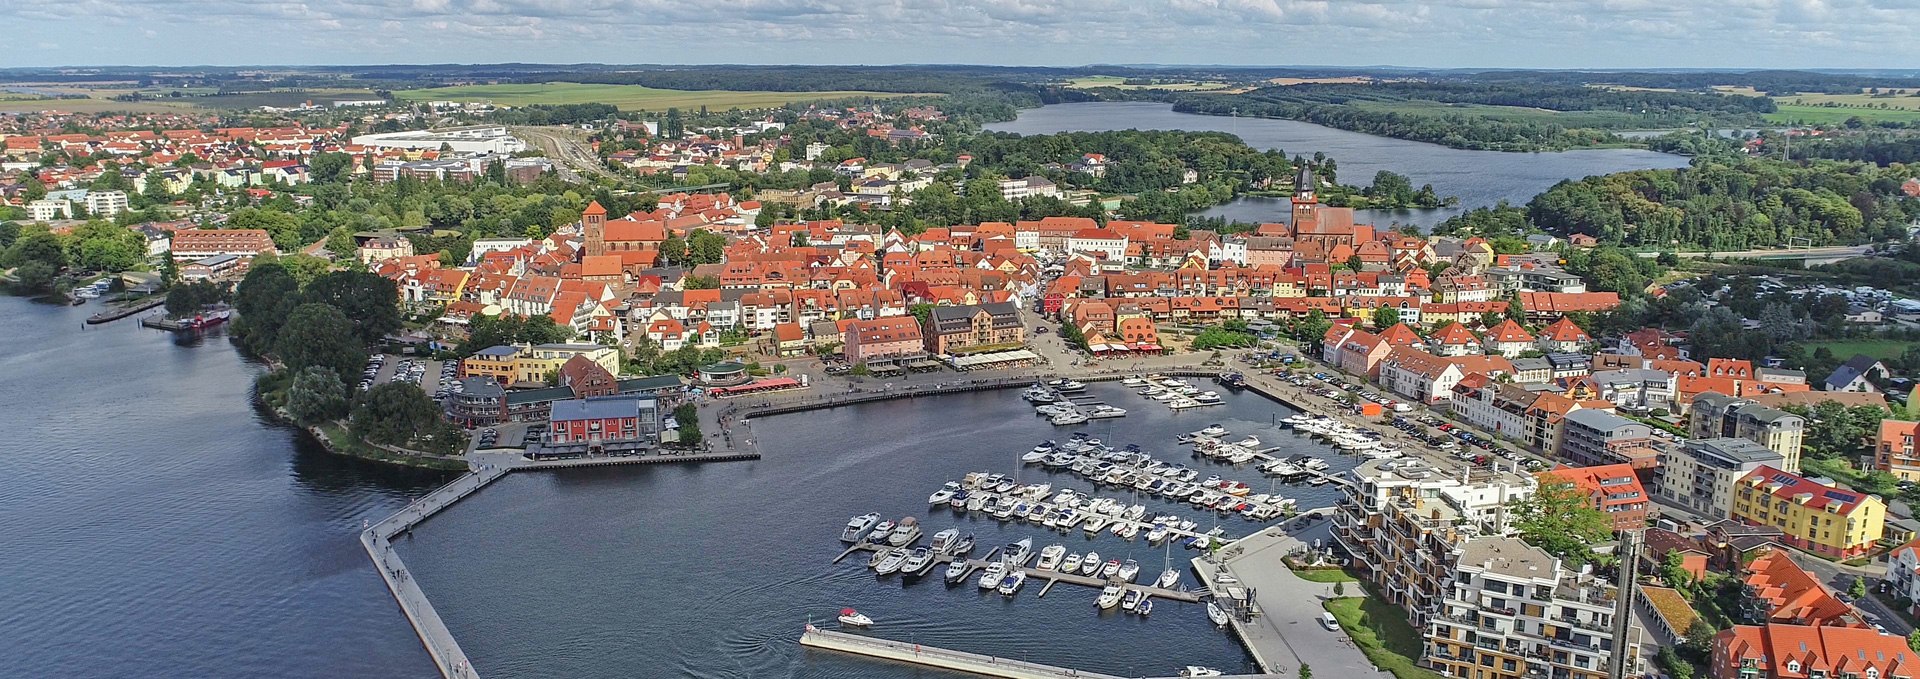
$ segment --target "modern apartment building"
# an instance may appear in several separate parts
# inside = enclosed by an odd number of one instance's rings
[[[1712,438],[1660,445],[1660,465],[1657,475],[1656,492],[1666,500],[1706,516],[1716,518],[1730,516],[1736,481],[1763,466],[1778,467],[1784,465],[1784,456],[1755,442],[1737,438]]]
[[[1920,449],[1916,449],[1916,438],[1920,438],[1920,422],[1889,419],[1882,421],[1875,444],[1875,468],[1890,473],[1903,480],[1920,480]]]
[[[1404,609],[1416,627],[1423,626],[1445,594],[1459,550],[1466,541],[1484,535],[1505,535],[1508,530],[1508,502],[1529,497],[1538,485],[1533,476],[1506,470],[1477,469],[1463,464],[1443,467],[1419,460],[1395,459],[1367,461],[1354,470],[1356,486],[1346,488],[1333,516],[1333,541],[1348,552],[1354,563],[1376,585],[1384,598]]]
[[[1602,410],[1583,408],[1567,413],[1565,417],[1558,455],[1576,466],[1590,466],[1628,463],[1640,468],[1656,466],[1657,461],[1650,452],[1652,433],[1651,427]]]
[[[1565,568],[1556,557],[1517,538],[1488,536],[1470,539],[1461,546],[1451,580],[1437,611],[1425,625],[1426,651],[1423,664],[1444,675],[1466,679],[1607,679],[1612,653],[1628,652],[1630,676],[1639,676],[1638,646],[1642,628],[1629,624],[1626,640],[1615,641],[1613,627],[1617,604],[1617,588],[1605,579]]]
[[[1689,416],[1689,438],[1735,437],[1755,441],[1783,455],[1786,470],[1798,471],[1805,421],[1801,417],[1748,400],[1706,391],[1693,399]]]

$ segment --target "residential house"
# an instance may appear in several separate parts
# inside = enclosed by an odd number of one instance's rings
[[[923,334],[928,352],[941,355],[949,355],[987,350],[1016,348],[1026,342],[1026,330],[1018,308],[1011,303],[1002,302],[979,305],[937,306],[932,309]]]
[[[1507,319],[1489,329],[1482,342],[1487,352],[1500,355],[1510,359],[1519,357],[1526,352],[1534,349],[1536,338],[1511,319]]]
[[[1916,450],[1916,438],[1920,436],[1920,422],[1891,419],[1884,419],[1880,424],[1874,447],[1874,463],[1876,469],[1890,473],[1904,481],[1920,480],[1920,450]]]
[[[1877,359],[1863,354],[1857,354],[1835,369],[1822,384],[1825,391],[1848,392],[1878,392],[1879,389],[1874,382],[1884,380],[1889,374],[1885,365]]]
[[[914,358],[924,355],[925,347],[922,331],[917,319],[911,315],[885,317],[868,320],[856,320],[850,323],[843,332],[843,353],[849,363],[857,365],[873,362]]]
[[[1540,473],[1543,483],[1551,480],[1571,484],[1576,490],[1590,498],[1593,508],[1607,514],[1615,531],[1645,528],[1651,506],[1651,499],[1632,466],[1627,464],[1605,464],[1601,465],[1557,469]],[[1595,412],[1582,410],[1574,413]]]
[[[1667,501],[1708,517],[1725,517],[1731,514],[1736,482],[1764,466],[1777,468],[1784,465],[1784,456],[1755,442],[1738,438],[1710,438],[1689,440],[1682,443],[1662,443],[1659,447],[1658,493]]]
[[[1805,426],[1804,418],[1747,400],[1710,392],[1694,397],[1689,414],[1689,436],[1693,438],[1736,437],[1755,441],[1782,454],[1786,469],[1798,469]]]
[[[1883,535],[1886,505],[1879,497],[1823,484],[1771,466],[1761,466],[1738,481],[1730,517],[1745,523],[1780,528],[1785,541],[1792,546],[1831,558],[1850,559],[1866,554]]]
[[[1920,655],[1908,648],[1905,638],[1866,628],[1807,626],[1770,624],[1761,626],[1737,625],[1722,631],[1714,638],[1710,671],[1712,679],[1913,679],[1920,676]]]
[[[1453,387],[1465,376],[1459,366],[1444,359],[1411,347],[1399,347],[1391,350],[1379,367],[1379,381],[1391,392],[1421,403],[1432,404],[1451,398]]]

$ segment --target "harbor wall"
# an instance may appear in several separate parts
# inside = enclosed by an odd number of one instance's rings
[[[1079,671],[1066,668],[871,637],[810,628],[803,632],[800,642],[803,646],[830,650],[1005,679],[1059,679],[1065,677],[1084,679],[1121,679],[1114,675]]]

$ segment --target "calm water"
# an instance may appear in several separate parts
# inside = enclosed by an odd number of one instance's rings
[[[1168,675],[1187,663],[1245,670],[1248,657],[1236,641],[1209,625],[1200,606],[1159,601],[1150,619],[1096,611],[1096,590],[1062,584],[1041,600],[1036,583],[1011,600],[981,591],[971,582],[949,589],[936,571],[919,581],[874,577],[862,555],[831,563],[844,546],[836,539],[848,516],[869,512],[919,518],[929,533],[954,524],[974,534],[983,548],[1033,536],[1036,549],[1055,542],[1142,562],[1142,579],[1158,575],[1164,552],[1147,544],[995,521],[928,507],[926,497],[942,482],[975,470],[1016,471],[1018,455],[1044,438],[1063,438],[1074,429],[1053,427],[1036,417],[1014,390],[778,416],[753,423],[760,435],[777,430],[762,461],[701,466],[513,475],[429,521],[399,548],[483,675],[525,677],[627,677],[638,668],[665,668],[659,676],[875,678],[951,675],[800,649],[795,640],[806,619],[827,620],[842,606],[856,607],[876,620],[875,635],[1126,675]],[[1268,488],[1257,473],[1194,461],[1171,437],[1217,422],[1297,451],[1330,456],[1324,449],[1267,424],[1291,412],[1254,395],[1230,396],[1228,405],[1176,414],[1117,386],[1093,388],[1132,414],[1084,429],[1110,442],[1136,442],[1161,456]],[[1334,487],[1279,487],[1308,507],[1333,503]],[[1028,466],[1021,478],[1089,489],[1079,478]],[[1211,524],[1215,515],[1144,498],[1153,511],[1174,511]],[[1229,518],[1229,536],[1244,535],[1257,525]],[[1196,553],[1174,548],[1176,565]],[[1346,458],[1329,460],[1342,469],[1355,463]]]
[[[98,306],[58,307],[0,295],[0,322],[6,340],[0,368],[0,555],[0,677],[419,677],[430,671],[430,662],[374,572],[355,537],[363,519],[383,517],[438,483],[439,476],[414,474],[337,458],[302,443],[296,432],[263,419],[250,404],[250,387],[258,367],[245,362],[223,337],[177,341],[167,333],[141,329],[130,319],[81,331],[82,320]]]
[[[1150,619],[1096,612],[1093,590],[1063,585],[1041,600],[1035,584],[1011,600],[938,580],[876,579],[858,557],[832,565],[845,517],[869,511],[920,517],[928,532],[959,524],[987,547],[1024,537],[1141,561],[1143,579],[1158,574],[1163,552],[1144,543],[968,518],[924,503],[938,484],[973,470],[1015,471],[1018,454],[1040,440],[1069,434],[1039,420],[1013,390],[780,416],[753,423],[768,455],[762,461],[701,466],[515,474],[426,523],[398,546],[483,675],[501,677],[764,676],[882,678],[959,676],[799,649],[800,625],[852,605],[874,617],[881,636],[1124,674],[1168,674],[1184,663],[1246,669],[1247,656],[1236,642],[1207,623],[1200,607],[1161,601]],[[353,538],[363,519],[383,517],[445,479],[341,459],[317,450],[254,411],[248,387],[257,370],[221,337],[184,341],[125,321],[82,331],[80,322],[94,307],[54,307],[0,297],[9,351],[0,357],[0,418],[0,523],[0,583],[0,676],[431,677],[432,665]],[[1133,413],[1083,430],[1267,489],[1257,473],[1193,460],[1171,438],[1213,422],[1349,468],[1354,462],[1268,425],[1291,412],[1255,396],[1227,394],[1228,405],[1176,414],[1114,385],[1096,385],[1095,392]],[[1332,503],[1333,488],[1279,487],[1307,508]],[[1211,524],[1215,516],[1142,497],[1154,511],[1174,511]],[[1243,535],[1257,525],[1228,518],[1229,535]],[[1089,484],[1064,473],[1051,481],[1083,489]],[[1194,554],[1175,548],[1176,565]],[[1049,476],[1034,466],[1022,478]]]
[[[1427,228],[1469,208],[1494,205],[1502,199],[1520,205],[1561,180],[1639,169],[1684,167],[1689,163],[1686,157],[1635,149],[1611,149],[1537,153],[1519,153],[1461,150],[1438,145],[1363,134],[1297,121],[1214,116],[1174,112],[1169,104],[1146,102],[1097,102],[1053,105],[1021,111],[1018,120],[986,126],[991,130],[1027,134],[1138,129],[1221,131],[1235,134],[1257,149],[1280,149],[1291,156],[1311,157],[1319,151],[1336,161],[1341,182],[1366,186],[1380,169],[1408,176],[1415,187],[1431,182],[1440,195],[1459,197],[1459,207],[1433,210],[1362,211],[1361,216],[1381,225],[1401,223]],[[1249,197],[1207,210],[1202,214],[1249,222],[1285,221],[1289,207],[1286,199]]]

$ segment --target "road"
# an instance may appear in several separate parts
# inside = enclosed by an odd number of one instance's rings
[[[615,177],[604,166],[596,153],[582,142],[568,128],[550,127],[513,127],[511,132],[538,147],[552,159],[556,161],[556,170],[562,179],[572,182],[581,181],[581,173],[597,177]]]

